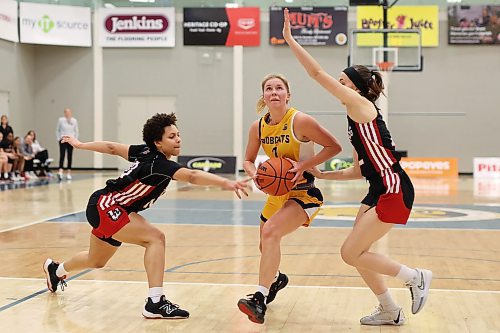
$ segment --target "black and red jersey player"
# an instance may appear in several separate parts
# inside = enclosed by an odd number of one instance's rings
[[[366,178],[370,185],[367,196],[363,199],[352,230],[342,245],[341,256],[346,263],[356,268],[365,282],[377,297],[379,305],[373,313],[360,319],[362,325],[403,325],[406,320],[401,307],[395,303],[386,285],[383,275],[396,277],[409,287],[412,299],[412,313],[416,314],[422,309],[429,295],[429,289],[432,278],[432,271],[425,269],[414,269],[395,261],[384,255],[374,252],[372,245],[391,230],[394,224],[407,224],[414,198],[414,190],[410,179],[399,164],[400,156],[396,151],[389,132],[375,103],[384,89],[384,85],[381,73],[360,65],[351,66],[343,70],[337,79],[326,73],[316,60],[292,37],[290,18],[285,8],[283,35],[292,52],[308,73],[313,78],[346,107],[349,129],[349,136],[354,149],[353,155],[354,165],[347,169],[320,173],[317,169],[312,172],[317,178],[340,180]]]
[[[358,123],[348,116],[348,135],[356,153],[359,167],[362,176],[366,178],[370,184],[369,193],[361,202],[370,207],[374,207],[380,220],[384,222],[398,224],[406,224],[409,217],[414,199],[414,190],[410,179],[401,167],[399,163],[401,156],[397,150],[385,123],[376,105],[377,115],[373,120],[365,123]]]
[[[246,183],[249,179],[238,181],[233,181],[210,173],[186,168],[171,160],[171,156],[178,156],[180,152],[181,140],[176,124],[177,117],[173,114],[156,114],[145,123],[143,130],[143,145],[127,145],[119,143],[102,141],[82,143],[73,137],[68,136],[62,137],[62,142],[68,143],[76,148],[120,156],[133,163],[120,177],[106,181],[106,187],[93,193],[89,200],[86,211],[87,218],[92,227],[89,250],[81,252],[60,264],[49,258],[43,265],[47,280],[48,289],[52,292],[56,291],[59,284],[63,289],[66,284],[64,280],[68,272],[91,268],[102,268],[114,254],[122,242],[139,245],[145,247],[144,263],[149,285],[149,294],[143,310],[143,317],[150,318],[180,319],[189,317],[189,313],[166,299],[163,290],[163,278],[165,266],[165,234],[147,221],[139,212],[148,208],[164,193],[171,180],[183,181],[198,185],[214,185],[234,192],[241,199],[241,193],[247,196]]]

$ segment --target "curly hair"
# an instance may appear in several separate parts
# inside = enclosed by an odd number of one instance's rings
[[[166,114],[164,113],[157,113],[152,117],[148,119],[144,125],[143,130],[143,140],[151,150],[156,150],[155,141],[161,141],[164,133],[164,128],[167,126],[176,125],[177,119],[175,113]]]

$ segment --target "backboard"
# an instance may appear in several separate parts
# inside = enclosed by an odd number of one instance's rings
[[[417,29],[378,29],[374,30],[364,29],[356,29],[351,31],[351,37],[349,43],[349,49],[348,66],[356,64],[365,66],[373,70],[378,69],[378,64],[382,62],[389,62],[393,63],[392,71],[423,71],[423,61],[421,43],[421,32]]]

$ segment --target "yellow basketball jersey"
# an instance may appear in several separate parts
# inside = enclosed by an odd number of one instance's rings
[[[259,122],[259,136],[262,148],[268,157],[280,157],[289,158],[296,161],[301,161],[311,157],[314,155],[314,144],[312,141],[304,142],[298,140],[294,133],[293,124],[295,116],[299,111],[291,107],[286,113],[280,123],[273,125],[268,124],[270,114],[268,113],[261,118]]]

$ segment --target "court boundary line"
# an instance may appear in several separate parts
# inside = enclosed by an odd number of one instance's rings
[[[177,285],[210,286],[219,286],[242,287],[256,287],[255,284],[220,283],[194,282],[172,282],[164,281],[162,285]],[[117,280],[84,279],[79,279],[72,282],[98,283],[102,283],[147,284],[147,281]],[[299,285],[289,285],[285,288],[301,288],[308,289],[312,288],[327,289],[342,289],[365,290],[369,290],[368,287],[331,286],[321,286]],[[500,290],[482,290],[460,289],[445,289],[439,288],[435,289],[431,288],[430,291],[445,292],[453,292],[476,293],[491,293],[500,294]],[[32,281],[45,281],[45,278],[30,278],[8,277],[0,277],[0,280],[9,280]],[[65,281],[70,281],[70,279],[74,279],[88,273],[93,270],[87,270],[80,273]],[[397,287],[388,289],[392,290],[408,290],[408,288],[400,287]],[[46,288],[46,290],[35,292],[41,294],[49,291]],[[3,310],[0,306],[0,312]]]
[[[53,216],[55,217],[50,217],[39,220],[21,225],[5,229],[1,230],[0,229],[0,233],[2,233],[12,231],[23,228],[42,223],[47,222],[50,220],[60,218],[67,215],[75,214],[81,212],[85,211],[83,210],[80,210],[76,211],[59,215]]]
[[[397,230],[410,230],[414,231],[427,230],[436,231],[434,230],[449,231],[471,231],[500,232],[500,229],[468,228],[450,228],[444,227],[440,228],[418,227],[408,227],[403,226],[392,229],[392,231]],[[149,222],[154,225],[177,226],[216,227],[259,227],[259,224],[254,225],[232,224],[204,224],[182,223],[155,223]],[[331,229],[335,228],[340,229],[352,229],[352,227],[338,226],[332,226],[328,227],[322,226],[314,226],[314,221],[312,226],[306,228],[311,229]],[[67,223],[82,223],[89,224],[85,221],[42,221],[42,222],[54,224]],[[74,214],[74,213],[65,214],[65,215]]]
[[[13,302],[0,307],[0,313],[8,309],[17,305],[25,302],[49,291],[46,287],[45,289],[39,290],[29,295],[17,300]],[[92,271],[91,269],[87,269],[67,279],[66,280],[66,281],[70,281],[78,278],[79,277]],[[46,278],[42,278],[38,280],[46,281]],[[5,278],[4,277],[0,277],[0,279],[5,280]],[[85,281],[87,280],[83,280],[81,281]]]

